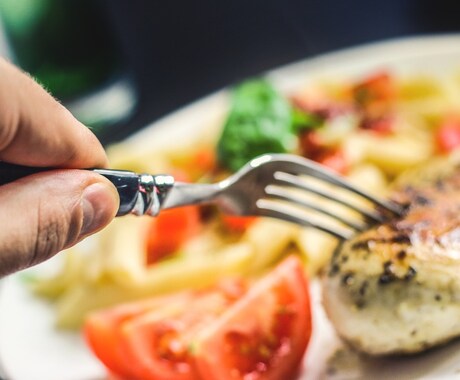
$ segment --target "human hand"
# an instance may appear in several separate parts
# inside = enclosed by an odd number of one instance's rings
[[[71,246],[107,225],[116,214],[119,202],[117,191],[108,180],[93,172],[75,169],[107,166],[107,158],[101,145],[91,131],[79,122],[57,101],[29,77],[4,60],[0,59],[0,160],[17,164],[40,167],[66,168],[66,170],[54,170],[32,175],[6,185],[0,186],[0,277],[18,270],[34,265],[47,259],[62,250]]]

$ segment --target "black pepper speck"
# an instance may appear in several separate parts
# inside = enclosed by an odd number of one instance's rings
[[[346,273],[342,278],[342,284],[348,286],[352,285],[354,282],[354,274],[352,273]]]
[[[415,269],[411,266],[409,266],[407,271],[404,277],[405,280],[408,281],[412,279],[417,273]]]

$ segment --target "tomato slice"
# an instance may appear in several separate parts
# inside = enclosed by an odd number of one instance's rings
[[[98,359],[116,376],[126,379],[136,379],[133,369],[132,363],[126,360],[126,356],[119,343],[120,339],[120,327],[126,322],[152,309],[156,309],[160,308],[165,304],[170,304],[174,302],[186,303],[190,296],[187,292],[173,297],[157,298],[144,301],[125,304],[105,310],[94,312],[87,317],[83,331],[86,341]]]
[[[343,175],[348,172],[350,166],[344,153],[342,149],[331,149],[318,158],[317,157],[317,161],[323,165],[336,172]]]
[[[212,289],[197,293],[187,302],[173,303],[130,320],[121,327],[119,344],[129,362],[133,363],[132,367],[136,379],[149,380],[188,380],[201,379],[195,368],[193,356],[193,338],[199,330],[206,329],[208,325],[220,315],[246,291],[246,285],[241,280],[228,280]]]
[[[382,71],[371,75],[355,85],[352,90],[354,98],[357,104],[365,107],[376,102],[389,102],[396,99],[397,91],[396,83],[393,76],[391,76],[387,71]]]
[[[257,217],[249,216],[240,216],[226,215],[222,215],[222,220],[225,227],[225,228],[231,232],[243,232],[247,230],[257,219]]]
[[[312,130],[308,130],[300,134],[299,139],[299,145],[301,155],[310,159],[314,159],[322,154],[326,149],[326,148],[317,131]]]
[[[439,151],[442,153],[448,153],[460,147],[460,119],[452,118],[445,119],[438,129],[435,136],[435,140]]]
[[[163,211],[155,218],[153,218],[147,231],[146,243],[147,261],[148,266],[178,251],[183,244],[199,232],[201,224],[199,206],[187,206]]]
[[[311,335],[311,319],[309,295],[304,271],[298,258],[290,257],[264,278],[254,285],[244,297],[237,302],[214,323],[200,333],[196,339],[196,367],[203,380],[282,380],[292,378],[297,373]]]
[[[361,129],[366,130],[372,131],[381,136],[386,136],[394,133],[395,122],[393,118],[389,116],[373,118],[364,117],[361,121],[360,126]]]
[[[338,148],[333,148],[325,146],[319,135],[316,131],[307,131],[300,135],[300,150],[302,155],[307,158],[311,159],[320,163],[341,174],[346,174],[349,168],[349,164],[342,149]]]
[[[85,337],[96,355],[117,378],[128,380],[282,380],[291,378],[297,372],[311,335],[311,320],[309,298],[306,279],[299,259],[292,257],[287,259],[265,277],[249,287],[244,280],[229,279],[210,289],[186,292],[175,295],[125,305],[93,313],[88,319],[85,326]]]

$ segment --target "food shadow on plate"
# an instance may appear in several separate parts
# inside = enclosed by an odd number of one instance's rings
[[[376,358],[363,355],[349,347],[343,346],[337,349],[328,359],[326,370],[321,378],[325,380],[359,380],[363,379],[384,380],[388,379],[407,380],[411,380],[425,378],[445,378],[447,372],[452,376],[460,376],[460,340],[458,339],[440,347],[436,347],[428,350],[422,353],[406,356],[395,356]]]

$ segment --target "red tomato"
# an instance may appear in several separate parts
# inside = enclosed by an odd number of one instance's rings
[[[367,106],[375,102],[388,102],[395,99],[397,91],[396,84],[393,77],[389,73],[382,71],[370,76],[354,86],[353,91],[354,98],[357,103],[362,106]]]
[[[134,375],[132,363],[126,360],[125,352],[121,348],[119,344],[120,338],[120,328],[125,322],[154,308],[159,308],[165,303],[169,304],[174,301],[171,296],[166,298],[157,298],[145,301],[125,304],[117,307],[93,313],[89,315],[85,322],[84,331],[84,335],[88,344],[96,356],[114,375],[125,379],[132,379]],[[184,293],[174,297],[175,302],[185,303],[189,297],[189,293]]]
[[[201,175],[208,173],[212,171],[216,168],[217,164],[216,154],[214,149],[206,149],[208,150],[203,149],[196,153],[191,162],[201,171]]]
[[[365,130],[369,130],[374,132],[379,135],[385,136],[390,134],[394,132],[395,123],[393,118],[386,116],[388,117],[368,118],[364,117],[360,124],[360,128]]]
[[[301,263],[297,258],[290,257],[264,278],[248,288],[242,280],[229,280],[211,289],[180,294],[116,307],[110,310],[95,312],[86,322],[85,331],[88,342],[98,358],[118,377],[127,380],[237,380],[241,379],[282,380],[291,378],[298,370],[311,334],[311,318],[307,283]]]
[[[299,137],[300,151],[301,155],[307,158],[314,159],[324,152],[325,148],[324,144],[321,140],[319,134],[315,131],[306,131],[302,133]]]
[[[146,244],[147,260],[147,264],[152,264],[166,257],[180,249],[183,244],[199,232],[201,224],[199,206],[188,206],[162,211],[157,218],[153,218],[147,231]]]
[[[298,371],[311,334],[311,324],[310,305],[306,279],[300,260],[291,256],[264,278],[254,285],[244,297],[238,301],[220,318],[199,333],[195,341],[196,351],[196,366],[203,380],[247,380],[251,379],[264,380],[280,380],[291,379]]]
[[[460,120],[452,118],[448,118],[450,119],[445,120],[438,129],[435,136],[436,143],[439,151],[443,153],[448,153],[460,147]]]
[[[234,232],[243,232],[254,223],[257,219],[257,217],[245,216],[222,215],[222,220],[224,225],[229,231]]]
[[[339,149],[335,150],[330,150],[326,152],[321,156],[317,160],[318,162],[332,170],[338,173],[343,175],[347,173],[349,169],[349,165],[347,161],[346,157],[343,151]]]
[[[135,379],[148,380],[185,380],[202,379],[195,367],[193,355],[193,337],[199,330],[204,329],[217,318],[233,303],[245,293],[246,287],[239,280],[229,280],[216,288],[194,294],[194,297],[187,302],[169,304],[126,322],[120,329],[120,339],[119,344],[127,359],[132,365]]]
[[[316,131],[306,131],[300,137],[300,146],[301,154],[305,157],[311,159],[320,163],[341,174],[346,174],[349,168],[349,165],[346,159],[344,152],[340,149],[328,147],[323,144],[319,135]]]

